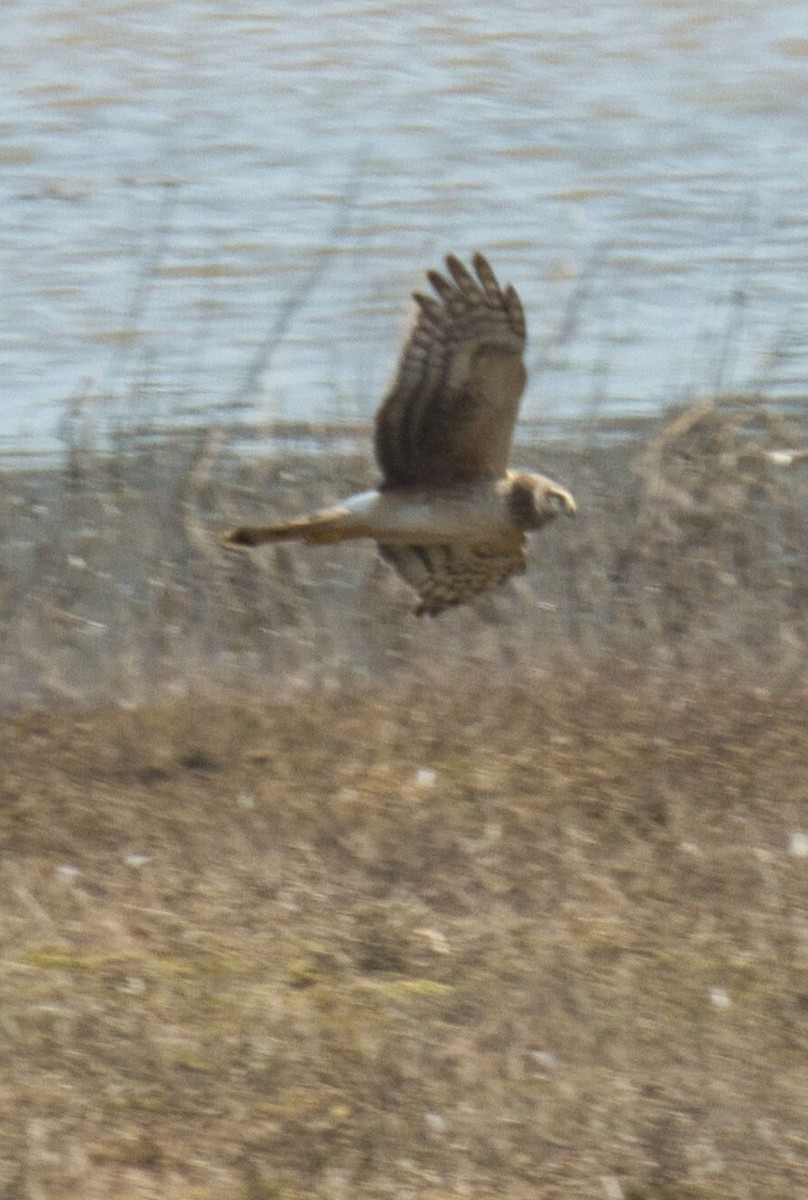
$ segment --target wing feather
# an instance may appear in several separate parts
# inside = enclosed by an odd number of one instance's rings
[[[512,545],[494,544],[468,544],[410,545],[399,543],[379,544],[380,556],[419,594],[420,602],[415,610],[417,615],[435,615],[448,608],[467,602],[480,593],[498,586],[511,576],[525,572],[524,537],[520,534]]]
[[[375,441],[376,457],[383,474],[383,487],[411,486],[475,481],[502,476],[506,470],[512,435],[526,376],[522,358],[526,335],[522,304],[512,286],[502,290],[487,260],[479,253],[472,259],[476,278],[454,255],[446,257],[447,276],[432,270],[426,275],[438,299],[416,293],[417,317],[403,349],[393,383],[376,416]]]

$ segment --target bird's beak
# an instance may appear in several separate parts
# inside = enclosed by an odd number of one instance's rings
[[[569,516],[575,516],[578,511],[577,505],[572,495],[562,488],[554,488],[548,490],[548,498],[557,510],[564,513]]]

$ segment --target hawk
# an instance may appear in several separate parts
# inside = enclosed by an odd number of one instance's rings
[[[420,596],[415,613],[432,615],[465,602],[526,569],[525,535],[541,528],[559,513],[575,514],[576,502],[566,489],[542,475],[508,469],[508,456],[527,372],[522,359],[527,333],[522,305],[513,286],[501,288],[485,256],[475,254],[472,273],[453,254],[446,258],[446,275],[432,270],[426,275],[435,295],[414,294],[418,310],[390,387],[376,415],[374,447],[382,478],[376,490],[353,495],[331,508],[278,525],[238,527],[222,539],[231,548],[298,539],[315,545],[357,538],[375,539],[381,555]]]

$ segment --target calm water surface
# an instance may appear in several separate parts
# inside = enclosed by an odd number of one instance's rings
[[[65,400],[80,396],[89,421],[259,418],[369,419],[391,370],[407,313],[406,295],[446,251],[487,250],[500,275],[518,285],[528,310],[534,375],[524,411],[547,419],[651,412],[673,398],[715,388],[757,387],[776,399],[808,394],[808,20],[804,0],[647,0],[361,3],[168,0],[66,2],[5,0],[0,61],[4,103],[0,121],[0,280],[2,284],[0,449],[53,449]]]

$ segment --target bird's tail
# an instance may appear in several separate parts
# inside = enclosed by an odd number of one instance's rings
[[[278,525],[256,526],[241,526],[228,531],[221,540],[226,547],[253,547],[268,543],[275,543],[293,540],[301,540],[315,544],[327,544],[363,536],[363,531],[354,517],[344,507],[325,510]]]

